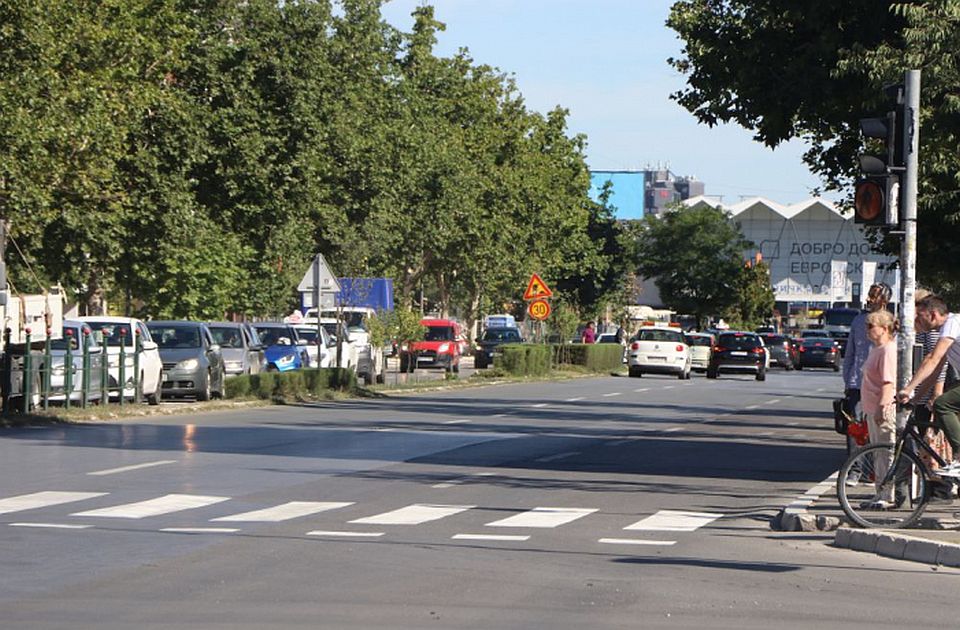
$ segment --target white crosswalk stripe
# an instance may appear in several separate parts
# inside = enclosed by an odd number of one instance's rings
[[[74,492],[44,491],[0,499],[0,514],[5,514],[69,503],[107,495],[103,492]]]
[[[692,532],[723,516],[723,514],[713,513],[703,513],[667,510],[661,510],[655,514],[630,525],[624,528],[625,530],[650,531]]]
[[[349,521],[350,523],[361,524],[406,525],[414,525],[437,520],[471,509],[477,506],[448,505],[414,504],[402,508],[381,514]]]
[[[581,518],[597,511],[597,509],[537,507],[532,510],[488,523],[487,526],[494,527],[554,528]]]
[[[313,502],[293,501],[276,506],[212,519],[210,521],[243,522],[279,522],[354,505],[350,502]]]
[[[229,497],[179,494],[169,494],[158,498],[127,504],[75,513],[71,516],[139,519],[203,507],[229,500]]]

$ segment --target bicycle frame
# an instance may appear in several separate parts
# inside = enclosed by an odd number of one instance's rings
[[[902,450],[908,439],[913,443],[914,447],[918,446],[934,459],[941,467],[947,465],[947,462],[943,459],[926,443],[920,431],[921,427],[924,429],[935,426],[935,422],[920,422],[916,420],[915,409],[912,409],[903,430],[899,434],[895,443],[893,461],[896,462],[900,460]],[[883,485],[890,481],[895,474],[896,466],[890,466],[882,481]],[[932,475],[934,473],[928,469],[926,472]]]

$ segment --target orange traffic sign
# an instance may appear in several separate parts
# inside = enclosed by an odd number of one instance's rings
[[[524,300],[537,300],[543,298],[548,298],[553,296],[552,292],[538,274],[534,273],[531,277],[523,297]]]
[[[538,300],[531,301],[528,307],[527,311],[530,317],[536,320],[545,320],[550,315],[551,309],[549,302],[543,299],[536,299]]]

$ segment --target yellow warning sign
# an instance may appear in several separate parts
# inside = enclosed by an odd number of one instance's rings
[[[538,274],[534,273],[531,277],[523,297],[524,300],[536,300],[553,296],[552,292]]]

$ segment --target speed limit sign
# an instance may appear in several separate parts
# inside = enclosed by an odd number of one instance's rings
[[[551,308],[548,302],[542,299],[531,301],[528,307],[527,312],[532,319],[543,321],[550,315]]]

